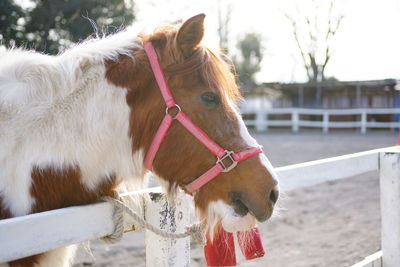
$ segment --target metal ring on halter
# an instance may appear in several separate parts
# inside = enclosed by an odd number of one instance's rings
[[[230,151],[226,150],[225,151],[226,154],[220,158],[216,157],[218,158],[216,163],[221,165],[221,166],[223,169],[222,173],[223,172],[228,172],[234,168],[235,168],[238,162],[233,159],[232,154],[234,154],[234,151]],[[224,159],[226,159],[229,158],[232,162],[233,163],[229,166],[227,168],[223,162]]]
[[[178,113],[182,111],[181,107],[177,104],[175,104],[175,105],[171,107],[167,107],[166,110],[166,114],[167,114],[174,118],[174,117],[177,115],[173,116],[170,114],[169,113],[170,108],[177,108],[178,109]]]

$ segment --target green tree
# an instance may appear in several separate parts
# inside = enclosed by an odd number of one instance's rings
[[[8,0],[1,0],[0,3],[0,44],[3,44],[7,46],[12,46],[16,45],[18,46],[22,44],[24,38],[22,30],[23,30],[21,24],[20,26],[18,21],[20,18],[25,16],[25,14],[21,7],[15,4],[14,1]]]
[[[129,24],[133,21],[134,17],[133,6],[133,1],[117,0],[32,0],[34,7],[30,9],[26,10],[26,14],[22,20],[22,26],[15,22],[10,26],[16,25],[22,29],[23,35],[27,40],[26,45],[38,51],[46,52],[51,54],[55,54],[74,43],[85,39],[95,32],[94,25],[97,25],[101,32],[118,30],[121,26]],[[11,34],[3,38],[8,39],[13,36]],[[14,1],[5,0],[12,4]],[[11,26],[12,33],[15,32]]]
[[[247,33],[238,43],[237,45],[239,49],[239,55],[234,57],[234,61],[235,67],[239,77],[239,81],[246,86],[251,88],[256,85],[254,78],[255,74],[260,71],[261,67],[260,65],[263,58],[263,48],[261,42],[262,42],[262,38],[259,34],[255,33]]]

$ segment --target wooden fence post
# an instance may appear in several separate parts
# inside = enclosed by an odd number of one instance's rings
[[[266,114],[265,112],[261,110],[257,110],[255,114],[256,118],[255,119],[255,125],[256,131],[262,132],[260,131],[266,131],[267,129],[266,118]]]
[[[329,129],[329,114],[328,112],[324,112],[323,115],[323,131],[324,133],[328,133]]]
[[[380,181],[381,211],[382,229],[381,244],[383,255],[382,257],[383,261],[383,267],[400,267],[400,153],[392,152],[380,152]]]
[[[292,131],[294,132],[298,132],[299,130],[299,114],[297,110],[293,110],[291,114],[292,124]]]
[[[179,233],[186,231],[185,227],[189,225],[191,209],[190,204],[192,202],[187,195],[182,194],[178,194],[175,203],[175,207],[173,207],[169,204],[165,195],[161,193],[150,193],[150,198],[145,203],[145,218],[147,222],[162,230]],[[146,229],[146,267],[186,267],[190,266],[190,237],[179,239],[164,238],[151,232]]]
[[[364,109],[361,113],[361,133],[364,134],[366,133],[367,127],[367,114],[365,110]]]

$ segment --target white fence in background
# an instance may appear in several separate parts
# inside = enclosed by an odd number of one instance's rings
[[[294,108],[278,108],[274,109],[259,110],[245,109],[241,110],[243,115],[253,115],[255,119],[245,119],[246,126],[254,126],[257,131],[267,131],[269,127],[291,127],[293,132],[298,132],[301,127],[321,128],[324,132],[328,132],[330,128],[360,128],[361,133],[366,133],[368,128],[389,128],[391,129],[400,128],[400,122],[395,122],[394,119],[390,122],[380,122],[370,119],[371,115],[380,115],[387,114],[391,115],[400,114],[400,108],[359,109],[316,109]],[[345,116],[348,115],[355,117],[354,121],[332,121],[332,116]],[[269,115],[289,115],[291,119],[283,120],[278,120],[269,118]],[[305,120],[301,119],[301,115],[315,115],[320,116],[321,120]]]
[[[374,267],[378,266],[391,267],[400,267],[400,147],[396,146],[303,163],[276,168],[278,174],[280,178],[280,185],[283,191],[287,191],[302,187],[314,185],[322,182],[350,177],[372,171],[379,170],[381,187],[382,240],[382,252],[368,257],[362,262],[358,263],[353,267]],[[91,205],[67,208],[3,220],[0,221],[0,263],[44,252],[52,249],[102,237],[111,233],[114,227],[112,221],[113,206],[108,203],[99,203]],[[148,221],[167,231],[181,232],[188,223],[190,218],[189,205],[191,201],[189,196],[181,195],[176,204],[176,208],[172,209],[168,204],[165,197],[161,193],[159,188],[152,188],[132,194],[142,196],[141,201]],[[190,266],[190,242],[189,238],[174,240],[165,239],[146,232],[146,258],[147,266],[155,267],[166,266]]]

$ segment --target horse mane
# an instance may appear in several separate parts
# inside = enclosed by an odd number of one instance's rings
[[[87,39],[82,42],[78,43],[57,56],[59,58],[68,60],[68,58],[81,58],[88,59],[95,62],[99,62],[103,63],[108,60],[118,60],[119,56],[124,55],[132,57],[132,50],[137,49],[142,47],[138,33],[132,30],[125,30],[109,35],[99,36],[92,38]]]

